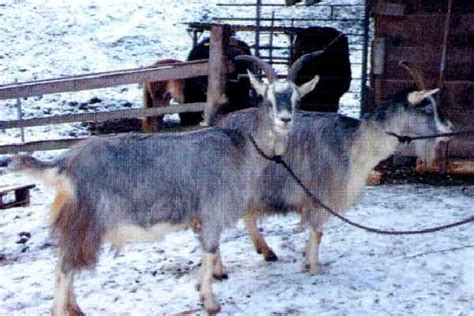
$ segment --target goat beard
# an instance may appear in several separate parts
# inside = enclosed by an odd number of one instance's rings
[[[280,135],[276,141],[275,139],[274,150],[274,154],[275,156],[279,156],[283,155],[286,151],[288,142],[288,133],[284,134],[286,135]]]

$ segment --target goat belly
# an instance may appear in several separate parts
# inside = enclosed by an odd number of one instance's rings
[[[120,224],[106,233],[105,238],[108,241],[112,243],[115,247],[119,248],[127,243],[148,242],[159,241],[163,239],[165,235],[171,232],[184,228],[184,225],[178,225],[166,223],[159,223],[149,227],[145,228],[137,225],[129,224]]]

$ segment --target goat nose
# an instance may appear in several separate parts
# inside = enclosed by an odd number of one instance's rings
[[[281,117],[280,120],[285,123],[289,123],[291,121],[291,117]]]

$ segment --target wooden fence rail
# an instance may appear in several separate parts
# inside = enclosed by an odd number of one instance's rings
[[[151,66],[149,67],[89,74],[36,81],[0,85],[0,100],[31,97],[40,95],[112,87],[120,85],[131,84],[154,81],[163,81],[175,79],[183,79],[202,76],[209,76],[208,83],[210,94],[206,103],[197,103],[157,108],[119,110],[106,112],[69,114],[46,117],[5,121],[0,121],[0,129],[19,128],[75,122],[112,120],[113,119],[155,116],[171,113],[196,112],[204,111],[209,116],[217,112],[217,108],[222,105],[225,85],[226,73],[233,70],[233,65],[227,62],[224,54],[230,30],[229,26],[219,25],[212,25],[211,32],[210,60],[201,60],[174,64]],[[49,150],[67,148],[81,139],[59,139],[17,144],[4,145],[0,146],[0,154],[15,153],[26,151]],[[205,122],[209,122],[210,118],[205,116]]]
[[[199,76],[207,76],[209,71],[209,64],[207,60],[200,60],[178,64],[161,65],[145,68],[123,70],[43,80],[19,83],[0,85],[0,100],[5,99],[29,97],[51,93],[57,93],[111,87],[124,84],[134,84],[146,81],[152,81],[189,78]],[[193,112],[203,112],[207,103],[193,103],[191,104],[171,106],[156,108],[119,110],[103,112],[69,114],[35,118],[0,121],[0,129],[20,128],[76,122],[100,121],[129,118],[156,116],[172,113]],[[0,154],[13,154],[26,151],[51,150],[68,148],[83,138],[65,139],[38,141],[19,144],[0,145]]]
[[[85,113],[58,115],[54,116],[28,119],[18,120],[0,121],[0,129],[18,128],[40,126],[76,122],[101,121],[118,119],[142,117],[157,116],[173,113],[194,112],[201,112],[204,110],[206,103],[191,103],[184,105],[176,105],[157,108],[146,108],[109,111],[105,112]]]
[[[52,93],[67,92],[103,88],[149,81],[163,81],[173,79],[182,79],[200,76],[208,76],[209,64],[206,59],[179,64],[162,65],[144,68],[114,71],[51,79],[12,84],[0,85],[0,100],[5,99],[29,97],[34,96]]]

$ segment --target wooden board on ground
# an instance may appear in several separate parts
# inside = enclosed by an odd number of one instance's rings
[[[30,194],[29,190],[37,186],[34,184],[27,185],[16,185],[0,186],[0,209],[3,209],[20,206],[27,206],[30,202]]]

